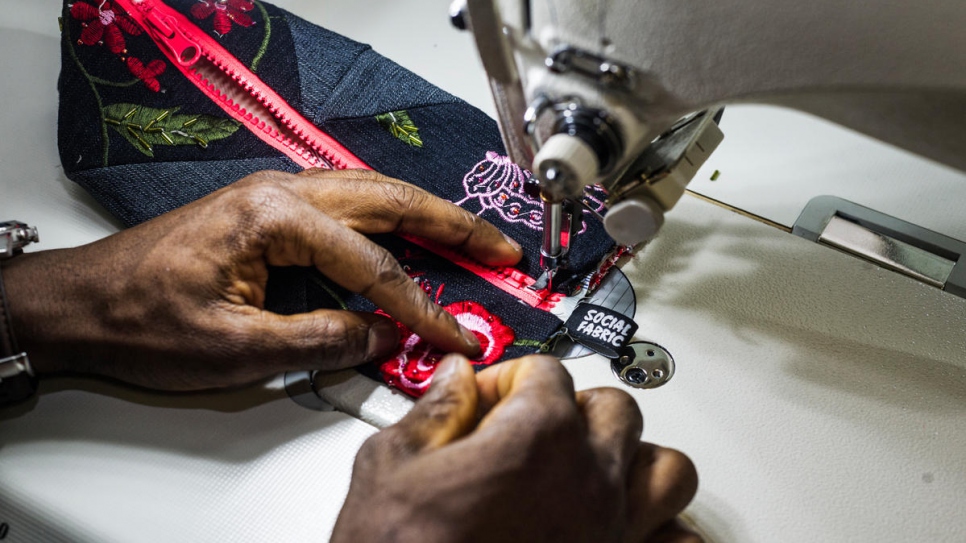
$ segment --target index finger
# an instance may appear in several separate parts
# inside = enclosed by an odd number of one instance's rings
[[[346,227],[287,191],[272,191],[263,198],[270,203],[264,205],[275,212],[263,215],[266,224],[261,226],[259,235],[253,237],[255,250],[261,253],[270,265],[283,266],[313,266],[340,286],[364,296],[426,340],[444,350],[458,352],[471,356],[479,355],[479,342],[473,333],[463,327],[439,305],[434,303],[408,276],[390,253],[361,234]]]
[[[484,219],[409,183],[387,177],[370,170],[307,170],[287,183],[287,187],[314,206],[352,229],[365,234],[392,233],[408,234],[431,240],[466,253],[478,261],[491,266],[515,265],[522,257],[520,246]]]

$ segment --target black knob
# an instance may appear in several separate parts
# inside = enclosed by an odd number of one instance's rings
[[[467,30],[466,13],[466,0],[455,0],[450,7],[449,14],[452,25],[459,30]]]

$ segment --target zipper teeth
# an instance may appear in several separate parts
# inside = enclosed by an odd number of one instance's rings
[[[288,129],[299,141],[293,139],[257,117],[227,96],[209,79],[206,84],[210,92],[239,115],[252,128],[263,131],[273,137],[281,144],[287,147],[315,167],[326,167],[334,169],[346,169],[346,163],[324,145],[314,139],[308,131],[286,115],[281,107],[241,73],[232,69],[207,47],[202,47],[202,54],[212,65],[235,82],[268,111],[277,120],[280,125]],[[204,75],[199,71],[195,71],[196,77],[204,82]]]
[[[465,269],[506,293],[516,298],[528,306],[551,313],[555,306],[563,301],[565,297],[562,293],[552,292],[546,290],[535,291],[528,288],[537,281],[513,267],[491,267],[480,263],[451,249],[434,242],[414,236],[403,234],[399,236]]]
[[[306,119],[219,43],[197,27],[182,14],[160,0],[115,0],[127,11],[136,10],[139,14],[136,20],[180,72],[228,114],[243,124],[260,139],[280,151],[304,168],[320,167],[332,169],[363,168],[372,169],[347,149]],[[178,56],[186,51],[183,40],[177,43],[182,47],[173,49],[170,41],[175,34],[162,35],[158,30],[158,16],[153,16],[152,12],[158,13],[166,26],[174,25],[174,32],[180,32],[201,55],[189,64],[180,62]],[[247,102],[246,98],[254,99],[261,111],[232,99]],[[221,72],[219,77],[213,77],[211,70],[201,71],[207,65]]]

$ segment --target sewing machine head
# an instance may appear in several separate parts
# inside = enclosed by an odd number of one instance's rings
[[[723,102],[748,101],[777,104],[808,111],[966,170],[966,139],[960,136],[966,115],[928,116],[938,102],[966,114],[966,47],[962,47],[961,28],[966,22],[966,11],[954,0],[935,11],[883,0],[855,10],[834,0],[816,0],[805,6],[793,0],[766,7],[730,0],[699,5],[641,0],[592,3],[576,0],[456,0],[450,11],[455,26],[472,30],[492,90],[506,147],[514,161],[534,172],[543,206],[544,236],[542,259],[549,276],[566,261],[569,220],[587,185],[599,183],[609,192],[604,226],[617,243],[633,245],[653,238],[662,226],[665,214],[681,198],[690,180],[723,138],[717,124]],[[910,49],[914,54],[888,55]]]

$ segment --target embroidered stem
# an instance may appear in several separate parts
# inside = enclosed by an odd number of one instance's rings
[[[64,36],[69,54],[87,81],[96,100],[98,112],[100,117],[101,132],[103,143],[103,155],[102,166],[107,168],[109,156],[109,137],[102,99],[98,91],[94,80],[84,67],[74,49],[72,39],[70,33],[70,24],[64,25]],[[66,20],[68,14],[69,4],[65,4],[63,15]]]
[[[516,339],[512,344],[512,346],[521,347],[535,347],[539,348],[543,346],[544,343],[538,340],[524,339]]]
[[[89,79],[94,83],[101,85],[115,87],[120,88],[124,88],[132,86],[137,84],[141,82],[141,80],[136,78],[130,81],[124,82],[116,82],[110,81],[94,76],[89,76]]]
[[[265,30],[263,40],[251,64],[250,68],[252,72],[256,72],[259,64],[266,53],[269,45],[271,34],[271,26],[270,17],[266,10],[260,1],[254,0],[254,3],[262,15],[264,22]]]
[[[320,278],[311,274],[309,276],[310,280],[325,291],[339,306],[343,310],[348,310],[348,306],[336,292]]]

